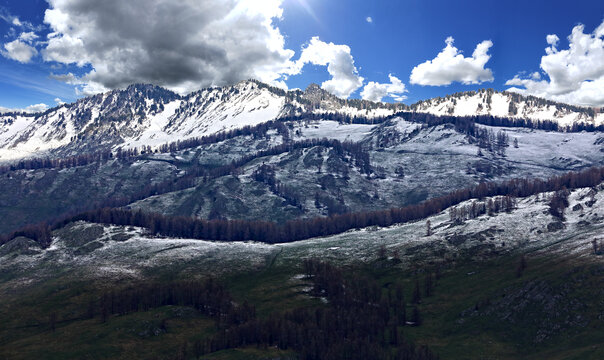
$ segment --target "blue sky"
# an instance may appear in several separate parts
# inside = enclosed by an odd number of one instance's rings
[[[126,9],[119,1],[109,0],[98,6],[94,0],[0,0],[0,108],[23,108],[38,103],[54,106],[56,100],[70,102],[86,94],[124,86],[129,82],[152,82],[184,93],[203,86],[228,84],[248,77],[256,77],[292,88],[304,88],[313,81],[342,96],[382,98],[386,102],[404,98],[405,104],[456,92],[488,87],[503,90],[514,88],[520,92],[583,105],[600,106],[604,103],[604,90],[598,90],[604,82],[604,57],[600,57],[602,36],[594,33],[604,21],[604,2],[591,0],[561,1],[449,1],[270,0],[256,10],[251,0],[231,0],[232,6],[245,1],[243,15],[225,1],[213,0],[190,1],[200,9],[165,9],[174,3],[166,0],[132,0],[131,5],[151,4],[157,8],[148,10]],[[486,64],[473,69],[474,74],[463,74],[466,63],[450,69],[447,62],[437,69],[427,66],[416,77],[425,83],[446,82],[438,85],[421,85],[410,80],[411,71],[419,65],[433,59],[445,48],[448,36],[454,38],[452,45],[467,59],[482,41],[492,42],[484,56]],[[568,36],[579,23],[584,25],[583,33],[592,46],[586,56],[561,53],[569,49]],[[558,75],[560,69],[585,66],[597,70],[589,73]],[[544,70],[539,68],[548,46],[555,49]],[[50,74],[69,75],[69,83],[53,78]],[[560,40],[548,45],[546,36],[556,34]],[[159,34],[151,38],[138,32],[136,28]],[[375,82],[373,89],[379,92],[363,91],[369,82]],[[316,52],[308,51],[301,60],[303,47],[316,48]],[[563,85],[551,76],[561,76],[567,82]],[[219,22],[204,18],[206,10]],[[36,38],[27,40],[22,33],[33,33]],[[392,86],[390,74],[402,83]],[[56,16],[50,17],[44,12],[53,8]],[[279,45],[275,31],[283,37],[284,43]],[[349,60],[354,61],[355,71],[351,72]],[[119,18],[117,23],[111,24],[111,17]],[[157,38],[166,33],[165,42]],[[270,18],[270,27],[262,22]],[[282,10],[280,18],[273,15]],[[234,12],[240,18],[232,20]],[[26,46],[34,51],[28,54]]]

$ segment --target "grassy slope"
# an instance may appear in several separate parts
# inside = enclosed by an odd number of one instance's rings
[[[445,359],[601,359],[604,355],[604,328],[597,317],[604,313],[604,305],[601,301],[604,273],[599,265],[583,265],[559,259],[529,258],[527,268],[522,277],[516,277],[517,257],[512,256],[481,263],[465,263],[445,270],[436,287],[434,296],[422,300],[420,307],[424,324],[419,327],[405,327],[405,335],[419,343],[428,345]],[[13,359],[155,359],[171,358],[180,351],[184,342],[192,343],[215,332],[214,322],[187,308],[165,307],[145,312],[113,317],[106,323],[101,323],[98,317],[91,320],[76,320],[86,310],[89,299],[104,289],[124,284],[63,283],[59,279],[36,288],[21,291],[3,300],[0,309],[0,358]],[[464,318],[463,323],[459,321],[461,312],[489,299],[494,303],[505,293],[511,296],[524,286],[534,281],[545,281],[555,293],[567,284],[565,295],[581,303],[580,313],[589,320],[586,325],[564,328],[537,345],[532,341],[542,319],[543,313],[523,310],[520,322],[512,325],[492,314]],[[325,306],[303,294],[304,283],[291,279],[301,271],[296,265],[269,268],[260,272],[240,274],[223,279],[235,299],[248,301],[256,305],[259,316],[263,317],[274,311],[282,311],[301,306]],[[400,270],[390,262],[383,261],[365,265],[354,270],[375,277],[386,286],[394,282],[403,282],[410,300],[415,276],[424,276]],[[294,355],[290,352],[251,347],[218,352],[207,358],[214,359],[246,359],[287,358]],[[51,332],[47,321],[51,312],[57,312],[57,331]],[[161,320],[165,320],[166,330],[161,329]],[[489,309],[489,305],[481,306],[480,310]],[[554,313],[566,310],[554,308]]]

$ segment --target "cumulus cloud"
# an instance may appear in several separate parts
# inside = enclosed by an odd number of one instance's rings
[[[33,47],[24,42],[19,39],[10,42],[3,45],[4,49],[0,51],[0,53],[5,57],[17,61],[21,63],[29,63],[34,56],[39,52]]]
[[[148,82],[164,86],[180,92],[186,92],[203,87],[231,84],[244,79],[252,78],[283,87],[286,75],[293,65],[291,59],[295,52],[284,48],[284,36],[275,24],[282,16],[281,0],[185,0],[176,2],[169,0],[108,0],[104,1],[88,0],[49,0],[49,7],[46,11],[44,21],[52,30],[48,37],[48,44],[41,52],[45,61],[88,66],[94,69],[79,79],[84,93],[121,87],[133,83]]]
[[[24,32],[20,34],[19,39],[23,41],[31,44],[33,41],[34,40],[38,38],[39,36],[33,32]]]
[[[0,50],[0,54],[5,57],[22,63],[29,63],[34,56],[38,54],[38,52],[35,47],[31,46],[33,40],[35,40],[38,36],[32,31],[22,32],[20,36],[16,36],[17,32],[14,27],[31,30],[39,29],[30,23],[19,20],[19,18],[11,14],[4,8],[0,7],[0,19],[12,26],[9,31],[8,35],[6,37],[12,38],[15,40],[5,43]]]
[[[494,44],[488,40],[482,42],[477,45],[471,57],[464,57],[460,50],[453,46],[454,40],[451,36],[446,39],[446,46],[433,60],[429,60],[416,66],[411,72],[410,81],[412,84],[437,86],[448,85],[454,82],[460,82],[464,84],[478,84],[493,81],[492,70],[484,67],[491,57],[487,52]]]
[[[549,45],[555,46],[557,45],[559,41],[559,37],[557,35],[553,34],[550,34],[546,36],[546,40]]]
[[[584,25],[578,25],[574,27],[571,34],[568,38],[570,48],[562,50],[558,50],[559,39],[557,35],[547,35],[546,41],[549,46],[545,49],[546,55],[542,56],[540,67],[550,80],[532,77],[526,78],[520,74],[507,81],[506,85],[513,86],[509,91],[537,96],[556,101],[579,105],[592,106],[604,106],[604,21],[592,34],[584,34]]]
[[[346,45],[338,45],[321,41],[318,37],[313,37],[308,44],[303,49],[300,58],[289,72],[291,75],[300,73],[305,64],[310,64],[322,66],[327,66],[328,73],[331,75],[331,79],[326,81],[321,84],[322,88],[340,97],[348,98],[351,94],[363,85],[363,78],[358,73],[357,69],[354,64],[354,60],[351,54],[351,49]]]
[[[30,105],[25,108],[10,108],[0,107],[0,113],[15,112],[19,113],[23,112],[28,113],[34,113],[46,111],[49,107],[48,105],[41,103],[40,104]]]
[[[403,101],[407,98],[404,93],[408,92],[405,86],[406,85],[401,82],[402,81],[391,74],[389,75],[390,83],[379,83],[371,81],[366,85],[361,93],[361,97],[365,100],[376,101],[382,101],[383,98],[388,96],[392,98],[396,101]]]
[[[369,16],[366,18],[366,22],[371,23],[373,23],[373,20],[371,16]]]
[[[0,8],[0,18],[10,23],[16,21],[22,25],[9,36],[13,41],[4,45],[0,52],[6,57],[25,63],[38,54],[56,70],[65,65],[81,67],[73,73],[51,74],[51,78],[76,86],[77,95],[89,95],[117,88],[123,88],[133,83],[153,83],[181,93],[187,93],[204,87],[229,85],[242,80],[253,78],[286,89],[289,76],[300,74],[306,64],[326,66],[331,78],[321,84],[322,88],[338,96],[346,98],[363,86],[364,79],[359,75],[349,46],[325,42],[314,36],[302,49],[298,60],[293,60],[295,51],[285,48],[285,40],[277,24],[283,15],[282,0],[185,0],[176,2],[171,0],[47,0],[49,7],[45,12],[44,22],[50,31],[43,40],[38,37],[38,28],[15,17]],[[381,92],[396,99],[403,98],[404,84],[394,77],[389,84],[371,83],[366,93],[374,99]]]
[[[25,108],[25,111],[30,113],[41,112],[46,111],[49,107],[49,106],[43,103],[38,104],[32,105],[31,105]]]

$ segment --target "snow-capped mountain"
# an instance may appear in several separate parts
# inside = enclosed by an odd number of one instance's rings
[[[439,115],[455,115],[462,116],[482,114],[504,117],[512,117],[555,121],[564,126],[579,122],[598,125],[604,123],[604,114],[593,109],[560,104],[533,97],[524,97],[516,94],[487,90],[455,94],[450,96],[422,101],[413,105],[378,103],[358,99],[346,100],[338,98],[313,84],[304,91],[297,90],[286,91],[255,81],[244,81],[232,86],[203,89],[185,96],[151,85],[132,85],[124,90],[116,90],[82,99],[72,104],[65,104],[38,114],[12,113],[0,115],[0,161],[12,161],[30,157],[75,155],[84,152],[125,148],[153,147],[176,141],[254,125],[290,115],[334,113],[352,117],[361,116],[370,118],[385,117],[400,111],[428,112]]]
[[[582,107],[559,103],[532,96],[524,96],[509,92],[500,92],[490,89],[481,89],[483,90],[457,93],[441,98],[441,97],[425,100],[412,105],[411,110],[419,112],[426,112],[438,115],[468,116],[475,115],[489,115],[497,117],[503,117],[520,118],[534,120],[547,120],[556,122],[564,127],[577,123],[583,123],[599,125],[604,123],[604,109],[598,109]]]
[[[73,155],[83,151],[89,151],[159,145],[171,142],[259,124],[285,116],[314,112],[319,113],[332,112],[369,117],[387,116],[404,109],[404,105],[383,104],[358,100],[348,101],[340,99],[315,86],[310,86],[307,91],[284,91],[256,81],[243,81],[233,86],[205,89],[183,96],[162,88],[150,85],[133,85],[124,90],[116,90],[82,99],[72,104],[62,105],[39,114],[5,114],[0,117],[0,162],[48,154],[49,150],[58,155]]]
[[[284,99],[268,89],[251,82],[244,82],[231,87],[202,90],[183,97],[165,89],[148,85],[133,85],[124,90],[117,90],[82,99],[70,105],[63,105],[37,115],[17,114],[1,116],[0,145],[0,159],[5,160],[17,159],[54,150],[66,149],[73,152],[103,148],[130,147],[145,145],[156,145],[189,137],[193,137],[246,125],[251,125],[278,117],[284,110]]]

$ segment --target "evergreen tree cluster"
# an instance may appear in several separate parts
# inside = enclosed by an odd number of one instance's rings
[[[272,192],[286,200],[289,205],[297,207],[301,209],[303,208],[303,202],[295,189],[282,183],[282,182],[276,179],[274,166],[264,164],[257,169],[257,170],[253,172],[252,177],[257,181],[267,184]]]
[[[293,349],[305,360],[334,359],[419,359],[435,359],[439,358],[426,347],[418,347],[404,337],[402,328],[409,325],[420,326],[418,306],[412,306],[411,315],[417,322],[407,321],[407,307],[400,284],[384,289],[375,280],[365,277],[345,276],[342,270],[332,265],[314,260],[305,260],[304,265],[305,273],[313,284],[311,295],[326,299],[328,306],[316,308],[297,308],[281,314],[273,314],[265,319],[257,319],[225,329],[207,341],[203,346],[198,356],[225,349],[253,345],[265,347],[276,347],[283,350]]]
[[[508,195],[506,196],[500,196],[484,201],[473,201],[469,204],[461,206],[451,207],[449,211],[450,220],[455,223],[462,222],[466,220],[474,219],[484,214],[488,214],[490,216],[500,212],[511,212],[516,206],[516,199],[513,197]]]
[[[504,156],[506,149],[509,145],[509,137],[505,132],[500,130],[496,133],[489,129],[485,129],[477,128],[475,130],[475,134],[474,138],[478,141],[478,146],[490,152]]]
[[[551,198],[549,204],[549,210],[550,214],[559,219],[563,221],[565,220],[564,214],[564,210],[569,206],[568,197],[570,194],[567,189],[560,189],[555,192]]]
[[[100,315],[103,323],[112,315],[124,315],[169,305],[193,307],[201,313],[214,319],[223,327],[247,322],[255,317],[255,308],[246,302],[240,305],[235,303],[233,299],[226,289],[212,277],[205,281],[183,281],[164,283],[137,284],[136,286],[118,291],[106,291],[99,300],[89,305],[86,316],[90,318]]]

